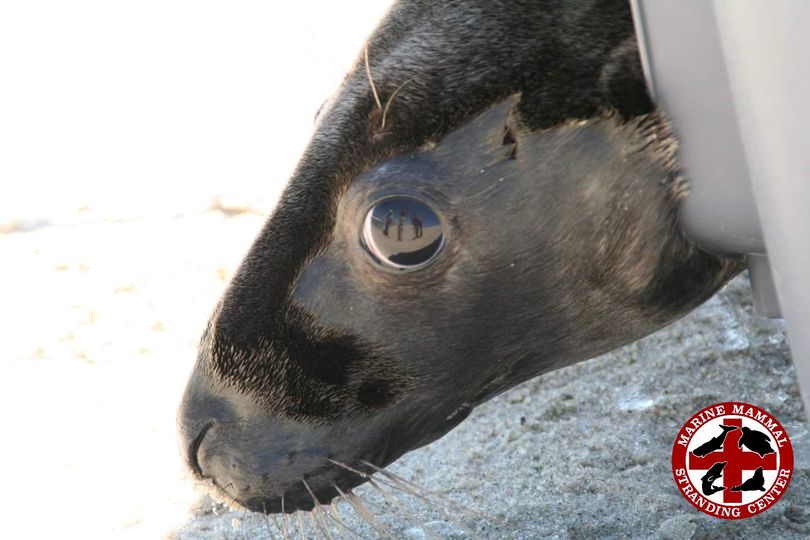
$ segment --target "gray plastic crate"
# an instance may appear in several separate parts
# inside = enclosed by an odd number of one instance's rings
[[[807,415],[810,406],[810,3],[805,0],[756,1],[749,0],[631,0],[645,75],[654,98],[671,118],[681,143],[680,159],[692,188],[680,214],[686,234],[708,249],[747,257],[757,310],[767,316],[783,315]]]

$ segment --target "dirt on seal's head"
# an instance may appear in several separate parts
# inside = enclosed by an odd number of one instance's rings
[[[740,269],[736,263],[701,251],[681,236],[675,210],[684,190],[674,162],[675,143],[664,119],[652,109],[638,67],[628,7],[617,3],[576,2],[556,11],[518,2],[409,2],[396,5],[368,44],[368,70],[361,60],[322,112],[312,140],[271,218],[259,235],[209,322],[179,415],[180,432],[189,467],[231,501],[258,512],[290,512],[326,502],[364,481],[345,467],[370,471],[367,462],[382,468],[408,451],[433,441],[462,421],[476,405],[528,378],[601,353],[644,336],[697,306]]]

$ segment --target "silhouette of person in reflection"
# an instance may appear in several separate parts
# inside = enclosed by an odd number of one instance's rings
[[[414,239],[419,238],[423,236],[423,232],[422,221],[418,214],[414,212],[411,216],[411,222],[413,226],[414,230]]]
[[[393,210],[389,210],[386,216],[385,216],[383,228],[383,233],[386,237],[389,236],[389,228],[390,226],[393,222]]]
[[[402,242],[403,229],[405,224],[406,216],[406,210],[401,210],[399,215],[397,235],[397,240]]]

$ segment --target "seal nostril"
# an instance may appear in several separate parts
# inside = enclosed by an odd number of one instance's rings
[[[200,466],[198,459],[198,451],[206,434],[215,422],[211,421],[205,425],[189,446],[187,456],[188,464],[195,476],[201,478],[205,477]]]

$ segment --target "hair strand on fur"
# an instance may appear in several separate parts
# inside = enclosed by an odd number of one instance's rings
[[[386,120],[389,109],[394,99],[401,89],[413,80],[413,78],[409,78],[398,86],[392,93],[390,97],[387,99],[382,115],[380,127],[380,131],[384,132],[385,128]]]
[[[367,43],[364,47],[364,58],[365,68],[367,76],[373,95],[375,101],[378,109],[382,109],[382,105],[377,92],[371,73],[369,61],[368,50],[368,46]]]

